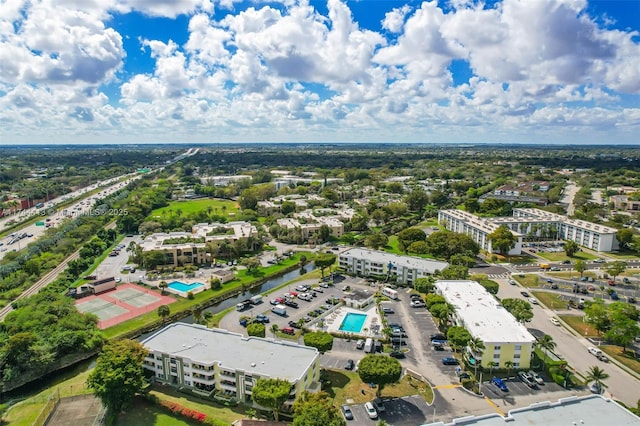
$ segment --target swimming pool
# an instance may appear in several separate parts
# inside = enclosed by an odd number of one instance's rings
[[[339,328],[340,332],[341,331],[356,333],[360,333],[367,317],[367,314],[361,314],[349,312],[346,315]]]
[[[202,283],[198,283],[186,284],[182,282],[178,281],[174,281],[168,284],[168,288],[170,288],[174,290],[182,292],[187,293],[203,286],[205,285]]]

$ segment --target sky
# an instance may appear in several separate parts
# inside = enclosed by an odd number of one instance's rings
[[[597,144],[640,144],[640,0],[453,0],[431,1],[361,0],[296,1],[172,0],[0,0],[0,144],[86,143],[363,142]]]

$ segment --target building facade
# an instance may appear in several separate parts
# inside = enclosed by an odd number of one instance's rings
[[[210,329],[200,325],[175,323],[164,328],[141,342],[149,352],[144,362],[144,368],[152,372],[155,380],[168,385],[190,389],[197,393],[209,396],[213,393],[251,405],[255,405],[252,400],[252,389],[259,378],[274,378],[288,380],[291,384],[291,393],[285,405],[292,405],[296,398],[305,391],[314,393],[320,390],[320,377],[319,354],[317,349],[289,342],[253,337],[247,337],[219,329]]]
[[[412,285],[415,279],[426,277],[432,275],[437,271],[442,271],[450,265],[446,262],[438,261],[409,256],[401,256],[380,251],[360,248],[352,248],[339,254],[339,267],[347,273],[360,276],[365,276],[388,277],[390,282],[395,282],[399,284],[403,284]]]
[[[618,243],[615,228],[580,220],[570,219],[565,216],[534,208],[513,208],[513,217],[502,217],[484,218],[464,211],[452,209],[438,211],[438,217],[439,223],[443,224],[448,230],[469,235],[484,250],[490,253],[494,252],[488,236],[498,228],[503,225],[510,229],[516,239],[516,245],[509,251],[509,255],[517,255],[522,253],[523,240],[527,239],[540,238],[551,240],[567,240],[574,241],[580,245],[596,251],[609,252],[618,249]]]
[[[536,340],[534,336],[529,333],[524,325],[520,323],[478,282],[462,280],[435,281],[436,292],[444,297],[446,301],[454,307],[455,311],[453,319],[454,324],[466,328],[473,337],[481,340],[485,347],[481,354],[474,353],[471,349],[467,347],[467,354],[471,364],[479,363],[482,367],[489,367],[506,368],[506,363],[511,361],[513,369],[526,369],[530,367],[533,345]]]

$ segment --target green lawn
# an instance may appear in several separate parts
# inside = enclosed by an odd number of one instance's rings
[[[202,424],[194,420],[190,421],[185,420],[181,417],[172,415],[162,408],[149,402],[142,398],[136,398],[129,409],[119,415],[114,423],[116,426],[141,425],[166,426],[194,426]]]
[[[581,251],[578,252],[572,257],[567,256],[565,252],[556,252],[552,253],[539,251],[541,252],[536,253],[541,257],[550,261],[555,262],[560,262],[566,260],[571,260],[573,264],[574,262],[579,259],[586,261],[590,261],[598,258],[598,256],[589,252]]]
[[[525,287],[534,288],[539,287],[540,282],[542,281],[538,275],[534,274],[519,274],[515,275],[512,275],[512,278],[516,280],[520,284]]]
[[[172,214],[177,214],[178,210],[180,210],[181,214],[189,214],[204,210],[206,211],[210,206],[211,210],[211,213],[221,215],[237,214],[239,210],[239,207],[237,203],[233,201],[216,199],[197,199],[199,200],[177,201],[171,202],[168,206],[153,210],[149,216],[151,218],[155,216],[160,217],[163,215]]]
[[[532,291],[533,296],[534,296],[543,304],[550,309],[555,310],[566,309],[567,303],[560,299],[559,295],[552,293],[537,291]]]
[[[403,252],[399,250],[398,246],[399,242],[397,236],[393,235],[391,236],[390,236],[388,241],[388,245],[383,248],[386,252],[392,253],[394,254],[401,255],[405,254]]]
[[[343,370],[324,370],[332,385],[328,389],[324,389],[333,400],[335,405],[341,405],[347,403],[347,400],[351,400],[355,403],[363,403],[371,400],[376,397],[376,388],[372,388],[367,384],[363,383],[358,374],[359,373]],[[430,404],[433,400],[433,391],[428,383],[423,383],[407,375],[402,378],[399,383],[392,385],[388,385],[383,388],[381,395],[383,397],[400,397],[419,394]]]
[[[596,329],[589,325],[585,323],[582,316],[564,315],[559,317],[573,329],[582,336],[587,337],[596,337],[599,335]]]
[[[634,357],[633,351],[627,351],[623,352],[622,348],[618,346],[613,346],[606,345],[598,347],[610,356],[614,358],[621,363],[628,367],[636,373],[640,374],[640,361]]]

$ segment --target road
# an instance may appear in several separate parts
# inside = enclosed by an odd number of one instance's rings
[[[574,182],[568,181],[563,191],[563,194],[560,202],[568,205],[567,210],[567,215],[570,216],[574,215],[575,211],[575,207],[573,203],[574,198],[576,194],[580,189]]]
[[[595,345],[583,337],[574,336],[564,327],[555,326],[550,322],[550,318],[558,314],[540,305],[533,305],[534,318],[527,326],[530,329],[539,330],[551,336],[557,344],[556,353],[560,355],[574,368],[584,376],[589,368],[596,365],[605,370],[611,376],[605,382],[609,394],[628,405],[635,406],[640,394],[640,381],[613,363],[604,363],[587,352],[587,347]],[[498,297],[503,298],[515,298],[524,299],[520,292],[524,287],[509,285],[507,279],[497,279],[500,285]]]
[[[47,205],[52,207],[41,209],[30,209],[22,214],[27,215],[37,215],[40,221],[47,226],[38,226],[34,223],[16,229],[13,233],[24,233],[28,236],[11,244],[12,237],[10,235],[0,240],[0,261],[9,251],[19,251],[25,248],[29,244],[44,234],[49,227],[54,227],[58,224],[66,217],[72,217],[90,213],[100,199],[109,195],[125,186],[131,181],[139,178],[139,176],[124,175],[104,181],[51,201]],[[99,194],[93,195],[88,195],[62,210],[54,208],[55,203],[65,201],[70,198],[78,197],[83,194],[88,193],[98,188],[108,184],[112,185],[101,190]],[[0,226],[6,225],[9,220],[15,219],[15,216],[0,221]],[[108,212],[106,214],[113,213],[114,217],[120,212]]]

